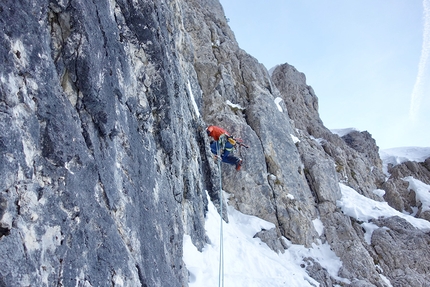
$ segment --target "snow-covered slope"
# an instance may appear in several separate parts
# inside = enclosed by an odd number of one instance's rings
[[[396,148],[384,149],[380,151],[380,156],[385,166],[389,164],[396,165],[400,164],[407,161],[411,161],[422,162],[426,159],[430,157],[430,147],[400,147]]]
[[[229,205],[228,209],[229,223],[223,223],[224,268],[223,277],[226,286],[287,286],[292,287],[319,286],[319,283],[309,276],[305,268],[309,263],[309,257],[327,270],[332,277],[347,284],[352,283],[347,279],[339,277],[338,273],[342,263],[327,243],[313,244],[312,248],[306,248],[301,245],[296,245],[283,238],[288,246],[284,253],[276,253],[258,238],[254,238],[255,234],[263,229],[275,228],[273,224],[258,218],[240,213]],[[199,252],[192,243],[188,234],[184,238],[184,260],[190,273],[190,287],[203,287],[218,286],[220,271],[219,265],[220,251],[220,217],[212,203],[210,203],[205,226],[211,243],[204,247],[203,252]],[[364,238],[367,244],[371,244],[371,238],[374,231],[381,227],[371,222],[375,219],[396,216],[403,218],[415,227],[425,232],[430,231],[430,222],[398,211],[391,207],[385,202],[376,201],[361,195],[353,189],[340,183],[342,197],[336,204],[345,214],[358,221],[365,231]],[[430,148],[412,148],[408,147],[385,150],[381,152],[385,164],[416,160],[421,161],[430,155]],[[420,187],[422,191],[420,195],[423,203],[428,204],[430,200],[429,191],[430,187],[411,177],[406,179],[415,187]],[[313,223],[320,233],[324,233],[324,225],[317,219]],[[393,286],[382,271],[380,277],[389,286]],[[381,190],[373,191],[382,196]]]
[[[242,214],[229,205],[228,209],[229,217],[229,223],[223,223],[224,268],[224,278],[225,286],[271,286],[276,287],[287,286],[294,287],[317,286],[318,282],[307,274],[304,266],[309,264],[303,258],[312,258],[322,266],[327,269],[332,276],[344,282],[350,281],[336,276],[342,263],[327,243],[315,245],[310,248],[293,244],[284,238],[288,248],[284,253],[276,253],[258,238],[254,238],[255,234],[263,229],[275,228],[273,224],[253,216]],[[219,278],[220,238],[220,217],[212,203],[210,203],[205,226],[211,243],[204,247],[203,252],[199,252],[193,244],[189,236],[185,234],[184,243],[184,260],[190,273],[190,287],[205,287],[218,286]]]

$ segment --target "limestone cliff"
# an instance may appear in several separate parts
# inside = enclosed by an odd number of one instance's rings
[[[0,286],[188,286],[188,273],[183,261],[183,235],[188,233],[199,250],[207,243],[204,226],[207,207],[206,191],[218,207],[219,174],[211,156],[204,128],[210,124],[220,125],[246,141],[251,147],[240,152],[245,164],[239,173],[227,165],[222,169],[223,189],[230,194],[228,203],[243,213],[254,215],[276,224],[270,234],[271,247],[280,253],[284,247],[282,237],[306,246],[321,240],[330,244],[343,263],[339,276],[348,279],[352,286],[387,286],[379,275],[383,266],[385,276],[396,286],[425,286],[429,285],[429,235],[415,229],[399,218],[380,219],[370,246],[365,242],[361,226],[340,211],[335,204],[340,197],[339,180],[374,200],[382,200],[371,191],[387,186],[375,142],[367,132],[349,134],[341,138],[325,128],[318,114],[318,100],[312,88],[306,84],[304,75],[288,64],[278,66],[270,76],[265,67],[239,47],[217,0],[65,1],[7,1],[0,2],[0,52],[1,58],[0,83],[0,251],[3,257],[0,267]],[[310,263],[307,271],[324,286],[341,283]],[[319,236],[312,223],[315,218],[320,218],[325,226],[325,233]],[[418,244],[408,253],[404,248],[411,240]],[[390,202],[399,202],[393,190]],[[400,266],[396,260],[398,256],[406,257]]]

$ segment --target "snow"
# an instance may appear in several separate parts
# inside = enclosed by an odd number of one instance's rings
[[[235,104],[228,100],[226,100],[226,104],[232,108],[234,109],[245,110],[245,108],[244,108],[238,104]]]
[[[336,134],[340,137],[342,137],[354,131],[360,131],[355,128],[347,128],[343,129],[333,129],[329,130],[334,134]]]
[[[371,238],[374,231],[380,227],[376,225],[377,224],[367,222],[363,222],[361,225],[364,229],[365,231],[364,238],[367,244],[371,245]]]
[[[342,265],[341,261],[330,248],[327,242],[323,244],[319,241],[310,248],[295,244],[283,238],[284,242],[288,247],[284,253],[276,253],[258,238],[254,238],[255,234],[263,229],[267,230],[274,228],[273,224],[253,216],[245,215],[236,210],[232,206],[228,206],[229,223],[223,223],[224,269],[224,280],[225,286],[288,286],[292,287],[319,286],[317,282],[307,274],[305,268],[309,263],[303,260],[307,257],[312,258],[328,271],[331,276],[345,283],[351,283],[346,279],[338,277],[338,272]],[[220,236],[220,217],[210,200],[205,224],[207,235],[211,243],[206,245],[200,253],[193,244],[189,235],[184,235],[184,261],[189,272],[189,287],[205,287],[218,286],[219,278]],[[365,231],[364,240],[370,245],[373,232],[380,227],[368,221],[382,217],[400,216],[414,226],[426,232],[430,231],[430,222],[398,211],[389,206],[386,202],[375,201],[364,196],[346,185],[339,183],[342,196],[337,205],[345,215],[352,217],[361,222],[361,225]],[[383,158],[385,166],[388,160],[393,163],[409,160],[421,161],[430,155],[430,148],[404,148],[402,149],[391,149],[383,154],[388,156]],[[402,179],[409,183],[409,188],[416,192],[416,199],[422,203],[424,210],[430,210],[430,186],[412,177]],[[320,219],[316,218],[312,222],[319,235],[324,234],[324,225]],[[356,129],[335,130],[341,136],[346,134]],[[392,286],[388,279],[381,273],[381,278],[388,286]],[[384,195],[384,191],[377,189],[372,192],[382,197]]]
[[[430,231],[430,222],[423,219],[416,218],[410,215],[405,214],[398,211],[389,206],[387,202],[378,202],[363,196],[353,189],[341,183],[339,183],[343,197],[337,201],[337,206],[341,208],[344,214],[354,218],[359,221],[367,222],[372,219],[376,219],[380,217],[385,217],[398,216],[403,218],[416,227],[426,232]]]
[[[322,235],[324,230],[324,226],[322,222],[319,218],[312,220],[315,229],[319,235],[320,236]]]
[[[191,86],[190,82],[188,79],[187,85],[190,95],[194,109],[196,113],[197,117],[200,117],[200,113],[194,97]]]
[[[385,190],[379,189],[377,189],[373,191],[374,194],[379,196],[382,197],[385,195]]]
[[[388,278],[381,274],[378,275],[382,278],[382,279],[388,286],[389,287],[393,287],[393,286],[389,280],[388,279]]]
[[[277,96],[274,100],[275,103],[277,107],[280,112],[283,112],[283,110],[281,106],[280,107],[280,102],[284,101],[283,100],[282,98],[278,97]]]
[[[268,73],[269,72],[270,77],[271,77],[274,71],[279,65],[276,65],[270,69],[269,69]]]
[[[295,136],[292,134],[290,134],[292,139],[295,144],[300,142],[299,138]]]
[[[410,176],[402,179],[410,184],[408,188],[414,190],[416,194],[416,201],[418,201],[422,203],[422,212],[429,210],[430,210],[430,185],[428,185],[424,183],[419,180],[413,178],[413,177]]]
[[[285,243],[290,247],[283,254],[274,252],[258,238],[253,238],[255,234],[263,229],[267,230],[274,228],[273,224],[253,216],[245,215],[236,210],[228,205],[229,223],[223,223],[224,268],[224,280],[225,286],[289,286],[293,287],[320,286],[317,282],[306,273],[305,269],[300,266],[301,264],[308,265],[302,259],[306,257],[312,257],[324,267],[334,277],[347,283],[350,281],[338,277],[337,274],[342,263],[330,248],[329,244],[314,244],[311,249],[300,245],[293,244],[284,238]],[[212,203],[210,201],[205,227],[211,243],[205,246],[201,253],[192,243],[189,235],[184,235],[184,261],[189,272],[189,287],[205,287],[218,286],[220,248],[220,217]],[[314,223],[322,233],[323,226],[321,220],[315,220]]]
[[[259,230],[275,228],[273,224],[253,216],[245,215],[228,205],[229,223],[223,223],[224,269],[224,282],[226,286],[289,286],[293,287],[312,286],[320,286],[317,282],[308,275],[303,267],[310,263],[303,262],[303,258],[310,257],[322,265],[329,273],[333,277],[346,283],[351,283],[346,279],[338,277],[338,272],[343,264],[330,248],[329,244],[313,244],[312,248],[306,248],[301,245],[293,244],[283,237],[288,248],[283,254],[274,252],[258,238],[253,237]],[[206,223],[206,231],[211,243],[206,245],[201,253],[192,243],[189,235],[184,235],[184,261],[189,272],[189,287],[204,287],[218,286],[219,274],[220,242],[220,217],[210,200]],[[340,183],[342,198],[337,202],[337,206],[341,208],[343,213],[362,222],[361,226],[365,229],[365,241],[370,244],[373,231],[380,227],[368,221],[382,217],[398,216],[405,219],[414,226],[426,232],[430,231],[430,222],[399,212],[391,207],[385,202],[378,202],[361,195],[353,189]],[[313,220],[313,224],[318,233],[322,235],[325,227],[319,218]],[[407,179],[416,184],[413,179]],[[381,277],[385,282],[386,277]]]
[[[396,165],[400,164],[407,161],[424,162],[426,158],[430,157],[430,147],[402,147],[400,148],[393,148],[381,150],[379,154],[385,166],[389,164]]]
[[[388,171],[388,165],[392,165],[394,166],[408,161],[423,162],[430,157],[430,147],[401,147],[399,148],[394,148],[381,150],[379,153],[382,161],[383,161],[383,170],[385,174],[389,176]],[[409,189],[415,191],[416,197],[416,201],[421,202],[422,206],[422,212],[430,210],[430,186],[424,183],[419,180],[410,176],[402,179],[409,183]],[[417,206],[416,210],[417,212],[418,208]]]

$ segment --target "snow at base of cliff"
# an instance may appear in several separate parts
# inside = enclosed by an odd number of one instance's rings
[[[338,272],[342,265],[341,260],[336,256],[327,243],[323,244],[319,242],[310,248],[294,244],[283,238],[288,247],[283,254],[276,253],[258,238],[253,237],[259,230],[275,228],[273,224],[253,216],[243,214],[228,205],[229,223],[223,223],[224,269],[223,280],[227,286],[288,286],[292,287],[319,286],[320,284],[310,277],[305,268],[306,264],[304,258],[311,257],[329,272],[331,276],[348,284],[349,280],[338,277]],[[184,235],[184,261],[189,272],[189,287],[205,287],[218,286],[220,271],[220,217],[210,200],[206,221],[206,231],[211,243],[206,245],[201,253],[193,244],[189,235]],[[362,222],[362,226],[365,231],[365,241],[369,244],[373,231],[380,227],[370,222],[372,218],[399,216],[405,219],[414,226],[426,232],[430,230],[430,222],[397,211],[384,202],[375,201],[363,196],[350,187],[340,184],[342,198],[337,201],[337,205],[345,214]],[[396,164],[412,160],[421,162],[430,156],[430,148],[407,147],[380,151],[385,166],[389,163]],[[410,182],[410,187],[419,188],[423,190],[430,186],[425,186],[410,177],[403,180]],[[324,226],[319,219],[314,219],[314,225],[320,236],[324,231]],[[430,198],[423,192],[417,195],[421,196],[421,201],[430,206]],[[381,273],[381,279],[391,287],[389,280]],[[342,130],[339,134],[347,134],[348,130]],[[383,196],[380,190],[376,190],[375,193]]]

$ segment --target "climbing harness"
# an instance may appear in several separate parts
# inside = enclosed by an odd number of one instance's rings
[[[219,191],[220,213],[220,245],[219,266],[219,282],[218,287],[224,286],[224,260],[223,239],[223,209],[222,188],[222,181],[221,164],[221,160],[217,160],[219,173],[219,187],[220,185]],[[218,141],[217,146],[217,155],[220,155],[220,144]]]

